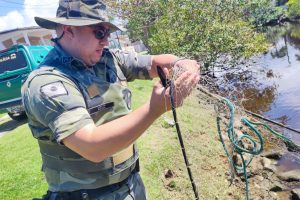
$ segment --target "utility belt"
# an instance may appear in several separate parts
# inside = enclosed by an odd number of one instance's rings
[[[47,192],[46,196],[45,194],[42,199],[35,198],[32,200],[87,200],[96,199],[100,197],[103,195],[110,193],[119,189],[126,184],[128,184],[128,182],[131,176],[138,172],[139,172],[139,160],[137,160],[133,170],[130,170],[130,172],[129,176],[120,182],[102,187],[94,189],[85,189],[69,192],[55,192],[47,191]]]

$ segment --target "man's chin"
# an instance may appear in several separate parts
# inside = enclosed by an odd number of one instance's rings
[[[96,58],[92,60],[91,59],[91,64],[94,65],[100,61],[101,57],[97,57],[99,58]]]
[[[103,51],[103,49],[99,50],[96,50],[97,56],[98,54],[101,58]]]

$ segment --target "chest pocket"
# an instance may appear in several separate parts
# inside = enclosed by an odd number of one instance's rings
[[[121,84],[117,82],[113,83],[106,82],[101,80],[96,77],[91,85],[85,86],[85,90],[84,94],[87,107],[88,111],[93,119],[96,125],[100,125],[101,124],[112,120],[124,115],[128,114],[131,110],[131,94],[130,90]],[[95,89],[98,89],[99,94],[93,97],[90,92],[92,87],[95,87]]]
[[[124,75],[118,65],[112,57],[108,58],[102,59],[94,68],[95,74],[91,73],[87,70],[78,71],[70,73],[67,73],[75,80],[81,91],[85,100],[87,109],[90,114],[96,125],[99,125],[104,123],[115,119],[121,116],[128,114],[131,110],[131,91],[127,88],[127,84],[126,79]]]

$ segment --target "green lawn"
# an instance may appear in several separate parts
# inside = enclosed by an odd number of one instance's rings
[[[31,199],[34,197],[40,197],[46,191],[47,187],[46,183],[41,172],[41,159],[39,153],[38,146],[36,140],[32,137],[27,125],[28,124],[23,124],[10,133],[0,138],[0,154],[1,156],[0,161],[1,165],[0,172],[0,199],[4,200],[8,199],[15,200]]]
[[[215,123],[215,119],[212,108],[202,107],[198,105],[198,98],[195,94],[185,104],[181,109],[178,109],[178,115],[188,155],[192,164],[192,168],[199,191],[200,199],[231,199],[235,196],[240,197],[240,192],[230,188],[225,176],[228,166],[223,158],[224,154],[221,143],[217,139]],[[167,113],[160,118],[152,125],[138,141],[140,152],[141,173],[147,189],[149,200],[169,199],[176,200],[194,199],[191,187],[188,178],[176,133],[175,128],[167,126],[165,118],[172,119],[171,113]],[[8,134],[0,137],[0,200],[16,200],[31,199],[34,197],[41,197],[47,189],[47,185],[43,177],[41,170],[41,160],[38,147],[36,140],[32,137],[27,124],[23,124]],[[149,99],[153,83],[150,81],[136,81],[129,85],[133,92],[133,107],[136,108]],[[167,169],[174,171],[174,176],[170,178],[165,178],[164,174]],[[233,196],[226,195],[229,191],[235,195]]]

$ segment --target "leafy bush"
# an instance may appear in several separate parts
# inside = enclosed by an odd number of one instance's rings
[[[289,0],[287,4],[288,6],[288,16],[291,18],[299,18],[300,16],[300,1],[298,0]]]
[[[246,17],[253,25],[258,26],[262,26],[270,22],[278,19],[283,16],[285,16],[286,12],[284,8],[282,7],[276,7],[274,3],[272,1],[268,0],[252,0],[248,2],[248,3],[245,10],[245,15]]]
[[[128,29],[132,39],[141,39],[149,48],[151,53],[155,54],[162,53],[173,53],[177,55],[185,56],[189,55],[195,59],[200,59],[205,62],[208,66],[212,66],[218,60],[225,57],[233,60],[237,60],[243,57],[248,57],[266,50],[267,46],[263,34],[256,33],[250,23],[243,20],[245,4],[238,0],[149,0],[145,1],[131,0],[124,0],[119,2],[115,1],[111,5],[117,8],[122,17],[128,20]]]

